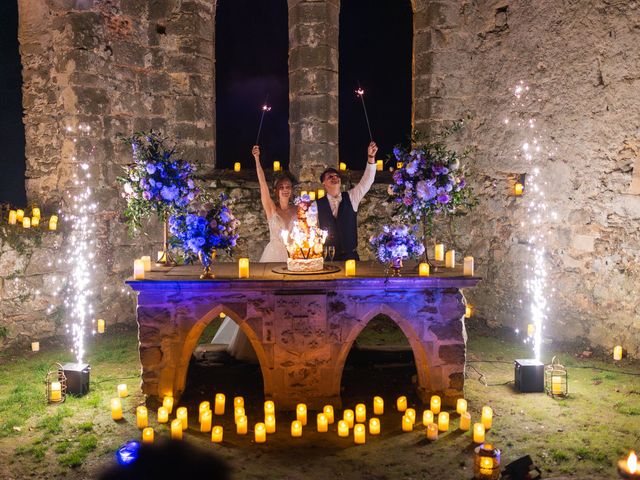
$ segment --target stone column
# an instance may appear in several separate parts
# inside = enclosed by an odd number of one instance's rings
[[[289,116],[290,138],[290,168],[301,182],[317,182],[319,173],[328,165],[338,165],[338,66],[339,0],[312,1],[308,0],[288,0],[289,8],[289,74],[290,96]]]

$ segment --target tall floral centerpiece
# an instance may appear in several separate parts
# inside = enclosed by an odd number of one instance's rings
[[[369,241],[370,246],[377,259],[382,263],[389,265],[392,269],[392,276],[400,276],[400,271],[403,260],[410,258],[418,258],[423,254],[425,249],[423,244],[416,237],[411,229],[405,225],[398,225],[394,226],[385,225],[381,234],[372,236]]]
[[[124,167],[125,174],[117,179],[123,188],[122,196],[126,199],[127,205],[124,213],[131,232],[135,232],[141,229],[143,219],[155,216],[164,222],[164,238],[162,258],[157,259],[162,265],[174,264],[168,249],[168,217],[185,211],[188,204],[200,193],[192,177],[196,167],[188,161],[177,157],[175,147],[168,145],[167,140],[157,132],[152,131],[147,133],[139,132],[122,140],[132,147],[133,163]]]
[[[170,233],[175,237],[174,245],[182,249],[187,262],[193,262],[197,257],[205,269],[199,278],[204,279],[214,278],[211,266],[219,250],[225,250],[230,254],[236,245],[238,237],[237,230],[239,222],[232,213],[227,203],[229,198],[223,193],[209,204],[203,205],[202,209],[204,213],[185,213],[173,215],[169,218]]]

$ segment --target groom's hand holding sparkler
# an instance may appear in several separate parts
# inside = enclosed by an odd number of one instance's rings
[[[376,143],[372,141],[369,145],[368,148],[368,158],[367,160],[369,164],[374,164],[377,162],[376,161],[375,157],[378,150]]]
[[[260,148],[258,145],[254,145],[252,149],[252,154],[254,158],[257,162],[259,162],[260,154]]]

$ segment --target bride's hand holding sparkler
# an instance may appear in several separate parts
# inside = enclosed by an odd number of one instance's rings
[[[260,155],[260,148],[258,145],[254,145],[252,149],[252,154],[257,163],[258,161],[259,163]]]
[[[368,148],[368,163],[375,163],[375,157],[378,150],[376,143],[372,141],[369,145]]]

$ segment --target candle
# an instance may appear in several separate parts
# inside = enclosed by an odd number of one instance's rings
[[[224,414],[225,406],[225,395],[221,393],[217,393],[215,396],[215,402],[214,413],[217,415],[222,415]]]
[[[474,258],[471,256],[466,256],[465,258],[464,256],[463,267],[463,275],[466,276],[473,276],[474,274]]]
[[[171,439],[176,440],[182,440],[183,435],[182,432],[183,432],[182,427],[182,420],[178,418],[175,418],[171,423]]]
[[[140,280],[145,278],[144,269],[144,265],[142,261],[143,260],[137,259],[134,262],[134,272],[133,274],[134,280]]]
[[[31,222],[31,226],[35,228],[37,228],[39,225],[40,218],[38,217],[32,217]]]
[[[409,417],[415,425],[416,416],[416,412],[415,409],[411,408],[407,408],[405,412],[405,416]]]
[[[397,398],[397,403],[396,401],[397,407],[398,412],[402,412],[406,411],[407,407],[407,400],[406,396],[401,396]]]
[[[457,400],[456,411],[457,413],[461,415],[465,412],[467,411],[468,405],[466,400],[461,398]]]
[[[202,422],[202,417],[203,413],[210,410],[210,403],[207,401],[202,401],[199,405],[199,417],[198,421],[201,422]]]
[[[103,334],[105,331],[105,320],[103,319],[98,319],[97,322],[97,331],[99,334]]]
[[[142,442],[145,443],[153,443],[154,441],[154,429],[151,427],[147,427],[143,429],[142,434]]]
[[[31,228],[31,221],[30,217],[24,217],[22,221],[22,227],[26,229]]]
[[[346,171],[347,165],[346,167],[346,163],[342,162],[340,162],[339,165],[339,170],[342,171]]]
[[[323,408],[323,412],[327,418],[327,420],[329,424],[333,424],[334,422],[334,410],[332,405],[325,405]]]
[[[405,432],[412,432],[414,423],[410,416],[404,415],[403,414],[402,421],[402,430]]]
[[[317,192],[317,198],[320,199],[324,197],[325,195],[325,190],[323,189],[318,189]]]
[[[489,430],[491,428],[492,424],[493,411],[491,407],[487,406],[482,407],[482,412],[481,421],[484,426],[485,430]]]
[[[221,426],[214,426],[211,431],[211,441],[214,443],[221,443],[223,439],[223,427]]]
[[[403,166],[403,162],[398,161],[397,163],[396,161],[396,167],[397,169],[401,169]]]
[[[425,427],[432,423],[434,423],[434,415],[432,411],[430,410],[425,410],[423,413],[423,424]]]
[[[355,425],[354,430],[354,443],[357,444],[365,444],[366,438],[366,429],[364,424],[359,423]]]
[[[245,416],[239,417],[236,423],[236,428],[237,434],[242,435],[243,435],[247,434],[248,428],[248,419],[246,415]]]
[[[112,399],[111,400],[111,411],[112,419],[118,421],[116,420],[120,420],[123,418],[122,411],[122,404],[120,398],[114,398]],[[56,383],[58,382],[53,382]],[[52,386],[53,388],[53,383]],[[53,394],[53,389],[52,392]]]
[[[435,247],[434,253],[434,257],[436,261],[444,261],[445,257],[444,250],[444,244],[436,244]]]
[[[144,406],[138,406],[136,409],[136,418],[137,428],[142,429],[146,428],[148,425],[148,412],[146,407]]]
[[[473,430],[473,442],[479,444],[484,443],[485,437],[485,428],[483,424],[481,423],[474,423]]]
[[[369,433],[372,435],[379,435],[381,430],[381,426],[380,421],[378,418],[372,417],[369,421]]]
[[[533,337],[535,332],[535,324],[528,324],[527,329],[527,334],[529,337]]]
[[[446,252],[445,257],[445,267],[448,268],[455,268],[455,262],[456,264],[455,255],[455,250],[450,250]]]
[[[349,434],[349,427],[347,422],[341,419],[338,423],[338,436],[341,437],[347,437]]]
[[[255,424],[254,433],[254,438],[256,443],[262,443],[266,442],[266,428],[264,423],[257,423]]]
[[[159,423],[166,423],[168,422],[169,414],[169,410],[165,407],[163,406],[158,408],[157,417],[158,424]]]
[[[640,479],[640,469],[638,466],[637,456],[634,451],[630,451],[630,452],[627,458],[618,461],[618,472],[622,478],[633,479]]]
[[[315,201],[316,199],[316,192],[314,191],[309,191],[309,193],[308,194],[311,201]]]
[[[243,407],[236,407],[234,410],[234,421],[236,424],[239,418],[246,415],[245,408]]]
[[[238,262],[239,276],[239,278],[249,278],[249,258],[240,258]]]
[[[428,277],[430,274],[430,268],[428,263],[420,263],[419,266],[419,276],[424,277]]]
[[[40,208],[36,207],[33,207],[32,210],[32,217],[40,219],[39,218],[41,217],[41,213]]]
[[[522,183],[518,182],[516,182],[514,186],[514,194],[517,196],[521,196],[523,192],[524,187]]]
[[[361,403],[356,405],[355,412],[355,421],[359,423],[362,423],[366,421],[366,405]]]
[[[440,412],[441,408],[441,398],[437,395],[435,395],[431,397],[430,402],[430,409],[434,414],[438,414]]]
[[[40,346],[39,342],[31,342],[31,350],[35,352],[38,352],[40,350]]]
[[[318,413],[317,416],[317,431],[321,433],[329,431],[328,430],[328,420],[325,414],[323,413]]]
[[[50,383],[49,400],[51,402],[59,402],[62,400],[61,383],[58,381],[54,381]],[[122,412],[120,408],[120,417],[116,419],[122,418]],[[112,411],[113,414],[113,408]]]
[[[383,160],[376,160],[376,170],[378,171],[382,171],[383,169],[384,164]]]
[[[373,400],[373,411],[375,415],[383,415],[384,413],[384,402],[383,398],[379,396],[375,396]]]
[[[307,195],[308,195],[308,191],[301,191],[300,194],[301,197]]]
[[[151,257],[149,256],[143,256],[139,259],[142,261],[144,271],[147,272],[151,270]]]
[[[188,412],[186,407],[179,407],[176,411],[176,418],[181,420],[182,428],[185,431],[188,427]]]
[[[49,230],[55,231],[56,229],[57,231],[57,224],[58,218],[56,215],[52,215],[50,218],[49,223]]]
[[[468,431],[470,429],[471,421],[471,416],[469,412],[465,412],[461,414],[460,421],[460,429],[464,431]]]
[[[165,407],[168,411],[169,414],[172,413],[173,408],[174,400],[172,396],[165,396],[163,400],[163,407]]]
[[[121,398],[126,398],[128,395],[128,389],[126,384],[119,384],[117,387],[118,396]]]
[[[471,306],[467,304],[465,307],[465,313],[464,317],[467,318],[471,318],[472,314],[472,306]]]
[[[623,355],[623,351],[622,346],[618,345],[614,347],[613,354],[613,358],[615,361],[619,361],[621,360]]]
[[[296,419],[301,422],[304,427],[307,423],[307,408],[305,404],[301,403],[297,405],[296,410]]]
[[[301,437],[302,435],[302,423],[297,420],[293,420],[291,424],[291,436],[294,437]]]
[[[20,209],[16,210],[16,219],[18,223],[22,223],[24,216],[24,210]]]
[[[440,412],[438,415],[438,427],[439,431],[445,432],[448,431],[449,427],[449,413],[447,412]]]
[[[273,162],[273,170],[274,172],[278,172],[281,171],[281,166],[280,162],[276,160],[276,161]]]
[[[234,408],[241,407],[243,407],[243,409],[245,405],[244,402],[244,398],[241,396],[235,396],[233,401],[234,405]],[[224,316],[224,314],[221,314],[221,316]]]
[[[345,265],[345,276],[350,277],[351,277],[355,276],[356,272],[356,261],[352,259],[350,260],[346,260]]]
[[[431,423],[429,424],[428,424],[426,429],[427,439],[431,441],[434,441],[438,439],[438,427],[435,423]]]
[[[158,251],[157,254],[157,262],[162,262],[164,257],[164,251]]]
[[[271,433],[276,433],[276,424],[275,415],[271,414],[265,416],[265,422],[266,433],[272,434]]]
[[[241,163],[239,162],[235,162],[234,165],[234,172],[240,172],[241,170]]]
[[[563,377],[554,375],[551,379],[552,381],[552,394],[555,395],[561,395],[564,393],[562,383],[562,378]]]
[[[15,225],[17,220],[17,215],[15,210],[10,210],[9,214],[8,223],[12,225]]]
[[[347,424],[349,428],[353,428],[354,426],[355,420],[354,411],[350,409],[346,409],[343,413],[343,419]]]

